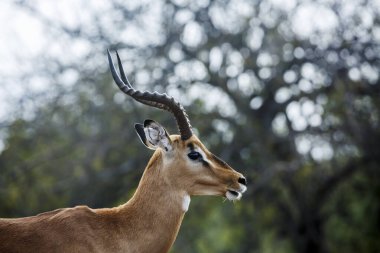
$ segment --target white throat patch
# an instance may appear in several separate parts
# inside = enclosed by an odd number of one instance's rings
[[[182,200],[182,210],[185,212],[187,212],[189,207],[190,203],[191,200],[189,195],[188,194],[184,195],[184,196]]]

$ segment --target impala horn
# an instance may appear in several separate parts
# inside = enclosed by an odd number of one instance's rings
[[[172,97],[168,96],[166,93],[162,94],[156,92],[152,93],[147,91],[142,92],[133,88],[124,73],[119,55],[116,50],[116,52],[120,76],[117,73],[110,54],[109,50],[107,50],[108,57],[110,69],[114,80],[118,86],[121,91],[130,96],[137,101],[144,104],[164,110],[171,112],[174,116],[176,120],[177,124],[182,140],[186,140],[190,138],[193,134],[191,125],[187,115],[182,105],[178,102]]]

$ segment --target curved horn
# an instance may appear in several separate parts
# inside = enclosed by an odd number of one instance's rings
[[[118,65],[121,77],[117,73],[111,57],[109,50],[107,50],[109,64],[112,75],[114,80],[120,89],[125,93],[133,98],[139,102],[144,104],[171,112],[174,116],[176,120],[177,124],[182,140],[187,140],[193,135],[189,119],[182,105],[178,102],[172,97],[168,96],[166,93],[162,94],[156,92],[152,93],[147,91],[143,92],[137,90],[132,87],[124,73],[119,55],[117,54]]]

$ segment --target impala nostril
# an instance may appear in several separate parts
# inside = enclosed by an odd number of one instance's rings
[[[238,182],[244,185],[248,184],[247,183],[245,178],[244,177],[240,177],[238,180]]]

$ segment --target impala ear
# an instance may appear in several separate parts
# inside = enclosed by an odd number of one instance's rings
[[[158,123],[152,120],[146,119],[148,120],[145,120],[143,125],[141,124],[135,124],[135,127],[136,131],[144,145],[151,149],[156,150],[157,148],[161,148],[165,151],[171,151],[172,149],[172,145],[168,132]]]

